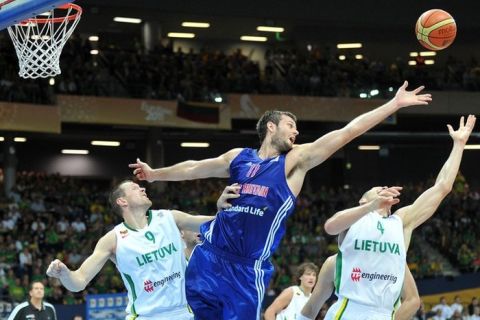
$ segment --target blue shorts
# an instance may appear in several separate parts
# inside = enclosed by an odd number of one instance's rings
[[[196,320],[259,320],[263,298],[274,269],[270,261],[259,262],[261,261],[236,256],[215,247],[205,240],[203,244],[196,246],[189,261],[186,273],[186,293],[188,302],[193,311]]]

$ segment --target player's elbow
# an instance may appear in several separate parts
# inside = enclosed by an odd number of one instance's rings
[[[337,235],[341,232],[336,227],[334,222],[330,219],[328,220],[327,220],[324,226],[325,232],[330,235],[335,236],[333,235]]]
[[[441,181],[437,184],[437,188],[440,193],[445,196],[449,194],[452,191],[453,185],[452,183],[449,183],[445,181]]]

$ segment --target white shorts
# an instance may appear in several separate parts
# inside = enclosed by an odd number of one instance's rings
[[[187,307],[182,308],[169,311],[164,311],[158,314],[151,314],[147,316],[141,316],[127,315],[125,319],[128,320],[191,320],[195,319],[193,313],[188,310]]]
[[[331,306],[328,310],[326,315],[324,319],[327,320],[391,320],[393,313],[393,308],[391,311],[379,309],[374,307],[359,304],[345,298],[341,298]]]

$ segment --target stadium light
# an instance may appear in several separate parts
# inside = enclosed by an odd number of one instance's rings
[[[258,26],[257,29],[257,31],[269,32],[273,32],[278,33],[284,32],[284,28],[283,27],[279,27],[263,26]]]
[[[93,140],[92,142],[91,140],[91,145],[100,146],[105,146],[116,147],[120,146],[120,142],[118,141],[109,141],[97,140]]]
[[[431,56],[436,56],[437,53],[433,51],[423,51],[425,52],[420,52],[420,56],[424,57]]]
[[[434,60],[425,60],[425,65],[432,65],[436,62]]]
[[[337,49],[349,49],[362,48],[362,43],[341,43],[337,44]]]
[[[210,27],[210,23],[202,22],[182,22],[181,26],[183,27],[200,28],[208,28]]]
[[[80,149],[62,149],[62,154],[68,154],[81,155],[85,155],[89,154],[89,152],[88,150]]]
[[[121,17],[114,17],[114,19],[112,19],[116,22],[129,23],[135,24],[139,24],[143,21],[142,20],[137,18]]]
[[[94,42],[99,41],[99,37],[97,36],[89,36],[88,40],[92,42]]]
[[[205,148],[209,147],[209,143],[207,142],[182,142],[181,145],[181,147],[188,148]]]
[[[250,36],[244,35],[246,36],[242,36],[239,38],[243,41],[248,41],[261,42],[265,42],[269,39],[267,37],[259,36]]]
[[[469,144],[465,145],[465,150],[480,150],[480,144],[472,144],[468,145]]]
[[[4,141],[5,140],[4,137],[0,137],[0,141]]]
[[[408,61],[408,65],[413,66],[417,65],[417,62],[413,60],[409,60],[411,61]]]
[[[15,137],[14,140],[14,142],[25,142],[28,140],[24,137]]]
[[[380,150],[380,146],[378,145],[360,145],[359,147],[358,145],[358,150],[365,151],[369,151]]]
[[[170,38],[190,38],[190,39],[195,37],[195,34],[193,33],[186,33],[174,32],[170,32],[166,35]]]

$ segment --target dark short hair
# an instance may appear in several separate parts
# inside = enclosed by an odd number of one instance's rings
[[[271,110],[267,110],[262,116],[257,123],[256,128],[259,137],[260,143],[264,143],[263,142],[266,136],[267,130],[267,124],[268,122],[272,122],[277,125],[278,125],[281,119],[282,114],[291,118],[296,122],[297,120],[296,116],[292,113],[287,111]]]
[[[33,288],[34,284],[38,283],[43,284],[41,285],[45,287],[42,281],[32,281],[31,283],[30,281],[29,288],[29,293]]]
[[[130,180],[124,180],[118,184],[111,192],[109,196],[109,202],[111,206],[113,211],[118,214],[121,215],[122,211],[120,206],[116,202],[118,198],[123,197],[125,196],[125,192],[122,187],[124,183],[132,182],[134,182]]]
[[[304,262],[297,267],[297,279],[298,279],[308,270],[314,271],[316,275],[319,271],[319,267],[313,263],[311,262]]]

